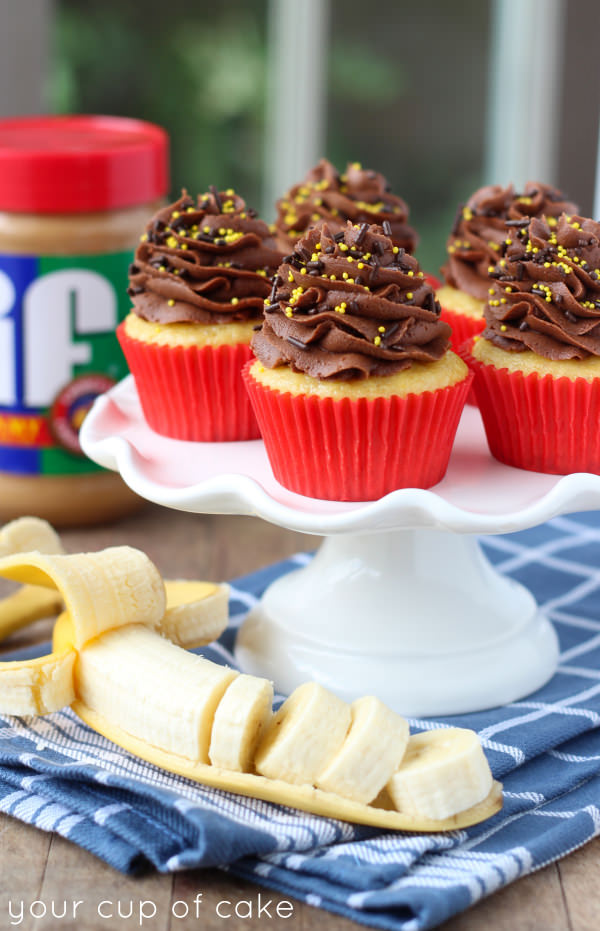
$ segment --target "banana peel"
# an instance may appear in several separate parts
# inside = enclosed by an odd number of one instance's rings
[[[0,556],[0,576],[20,582],[24,587],[0,604],[0,637],[40,616],[39,611],[62,610],[54,626],[52,653],[34,660],[0,663],[0,711],[11,714],[44,714],[68,705],[89,726],[131,753],[155,765],[208,786],[299,809],[318,815],[393,830],[428,832],[450,831],[473,825],[494,815],[502,806],[502,785],[491,781],[487,796],[464,810],[443,819],[428,817],[426,812],[398,811],[385,786],[369,804],[310,784],[293,784],[280,778],[255,771],[260,765],[260,747],[277,751],[277,725],[282,709],[274,716],[270,709],[272,685],[190,654],[180,647],[203,645],[217,638],[227,624],[227,586],[176,580],[165,583],[146,555],[129,547],[115,547],[96,553],[67,556],[52,543],[50,535],[40,533],[39,542],[56,552],[29,551]],[[357,758],[357,752],[341,754],[342,739],[337,739],[330,755],[332,761]],[[331,704],[333,728],[338,698],[316,696]],[[114,699],[114,688],[122,688],[123,694]],[[20,539],[12,527],[9,539]],[[53,597],[43,603],[41,592]],[[326,769],[326,755],[318,763]]]

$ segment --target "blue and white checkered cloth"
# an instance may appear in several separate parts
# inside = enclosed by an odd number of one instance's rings
[[[38,719],[0,718],[0,810],[42,829],[56,831],[125,872],[133,873],[151,865],[164,872],[213,865],[373,927],[406,931],[434,927],[488,894],[568,853],[600,834],[600,513],[557,519],[528,531],[484,539],[485,552],[497,568],[528,586],[555,624],[561,644],[561,667],[550,683],[534,695],[503,708],[446,719],[442,723],[475,728],[481,736],[495,777],[505,783],[505,808],[482,825],[448,834],[410,835],[351,825],[201,786],[137,760],[88,728],[68,710]],[[232,590],[232,625],[215,648],[204,651],[213,659],[230,663],[235,630],[267,585],[280,574],[307,561],[304,554],[237,581]],[[430,722],[410,720],[414,728],[431,726]]]

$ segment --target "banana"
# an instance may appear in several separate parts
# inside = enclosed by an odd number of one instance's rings
[[[127,546],[71,556],[59,552],[60,542],[48,524],[28,518],[0,529],[0,574],[25,586],[0,604],[0,636],[33,618],[65,608],[54,626],[52,654],[31,661],[0,663],[0,711],[11,714],[43,714],[68,705],[97,731],[148,761],[205,784],[330,816],[386,828],[422,831],[456,829],[487,819],[501,807],[501,787],[494,782],[476,733],[454,728],[427,732],[408,739],[408,724],[371,695],[357,700],[350,706],[313,681],[298,687],[274,715],[272,711],[273,687],[269,681],[234,671],[180,648],[208,642],[221,633],[226,623],[227,585],[163,580],[146,555]],[[37,544],[38,551],[4,553]]]
[[[267,680],[242,673],[229,685],[216,710],[213,723],[208,757],[212,765],[225,769],[241,772],[252,771],[255,749],[272,716],[273,684]]]
[[[152,627],[158,626],[165,612],[166,600],[164,584],[156,568],[145,554],[130,547],[123,546],[105,549],[97,553],[73,555],[47,555],[39,553],[16,554],[0,559],[0,575],[15,581],[59,589],[73,624],[73,644],[77,649],[104,631],[131,624],[142,623]]]
[[[208,644],[217,639],[225,630],[228,620],[228,605],[229,589],[227,585],[204,582],[173,580],[165,580],[166,598],[166,611],[160,623],[160,630],[170,641],[188,649]]]
[[[75,658],[74,651],[69,650],[61,654],[55,654],[25,661],[17,661],[0,663],[0,708],[3,713],[15,715],[29,715],[44,714],[58,710],[72,703],[76,698],[73,686],[73,666]]]
[[[0,641],[22,628],[37,620],[54,616],[62,609],[62,598],[58,592],[30,585],[24,585],[0,601]]]
[[[255,765],[257,771],[268,778],[277,779],[296,784],[313,784],[339,750],[351,724],[350,706],[315,682],[308,682],[298,687],[276,712],[256,752]]]
[[[316,780],[316,785],[326,791],[367,804],[376,798],[399,766],[407,746],[409,735],[409,726],[407,721],[389,709],[374,696],[366,696],[353,702],[351,706],[352,721],[348,734],[337,754]]]
[[[59,536],[48,522],[34,517],[23,517],[6,524],[0,530],[0,557],[16,553],[35,551],[51,554],[60,554],[64,552]]]
[[[154,746],[194,761],[207,762],[213,720],[217,706],[227,687],[239,673],[178,648],[144,625],[133,624],[107,632],[80,650],[75,667],[75,691],[78,699],[90,709],[99,713],[116,726]]]
[[[55,615],[62,608],[62,599],[58,593],[32,586],[24,585],[10,595],[0,600],[0,640],[37,620]],[[62,553],[63,549],[60,539],[50,524],[43,520],[33,517],[24,517],[13,521],[0,528],[0,557],[11,554],[32,551],[54,554]]]
[[[488,763],[476,733],[470,730],[459,728],[443,728],[417,734],[411,737],[402,763],[387,785],[387,790],[398,811],[419,817],[424,815],[436,819],[446,819],[483,801],[491,793],[493,781]]]

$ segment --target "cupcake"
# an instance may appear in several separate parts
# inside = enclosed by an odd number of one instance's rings
[[[374,500],[400,487],[431,487],[443,478],[471,378],[465,363],[448,350],[450,327],[440,320],[440,308],[415,259],[393,243],[380,226],[349,223],[336,233],[326,223],[307,232],[278,270],[262,327],[251,341],[257,359],[245,367],[244,375],[275,477],[286,488],[310,497],[346,501]]]
[[[177,202],[160,210],[148,224],[131,264],[129,293],[134,307],[116,332],[135,380],[146,421],[157,433],[178,439],[202,441],[228,441],[258,438],[259,432],[241,377],[242,366],[252,357],[250,343],[254,328],[260,323],[264,299],[272,289],[270,279],[282,259],[267,226],[231,189],[224,193],[212,188],[210,193],[199,196],[196,202],[185,192]]]
[[[340,175],[332,164],[326,159],[322,159],[307,175],[304,181],[292,187],[288,193],[277,202],[276,232],[278,245],[288,253],[309,228],[322,221],[326,221],[330,230],[334,233],[344,230],[348,220],[355,224],[365,223],[382,225],[385,220],[389,223],[393,244],[412,254],[417,244],[418,238],[416,232],[408,223],[409,208],[403,200],[390,192],[390,187],[383,175],[371,170],[366,170],[357,162],[349,164],[345,174]]]
[[[442,308],[442,316],[452,327],[452,346],[456,350],[470,337],[482,331],[485,325],[483,312],[491,284],[488,274],[498,261],[503,242],[512,226],[518,228],[527,218],[542,216],[556,218],[563,212],[574,213],[578,210],[577,206],[567,201],[562,193],[551,187],[537,182],[527,182],[522,194],[516,194],[512,185],[505,188],[497,185],[484,187],[476,191],[464,206],[459,207],[447,245],[448,259],[441,271],[446,283],[436,294]]]
[[[493,292],[485,308],[486,329],[465,355],[476,374],[474,386],[492,455],[505,463],[525,469],[560,474],[579,471],[600,473],[600,246],[600,223],[575,215],[563,215],[557,218],[523,220],[521,226],[515,227],[500,248],[502,257],[492,272]]]

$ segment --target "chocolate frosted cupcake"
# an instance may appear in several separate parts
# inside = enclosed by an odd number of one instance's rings
[[[118,336],[135,379],[146,419],[152,428],[163,435],[189,440],[216,441],[250,439],[260,436],[241,378],[241,368],[252,356],[250,345],[253,329],[261,319],[264,300],[271,288],[270,280],[282,257],[265,223],[231,190],[219,193],[213,187],[210,193],[199,196],[196,202],[185,193],[177,202],[162,209],[149,223],[138,247],[130,271],[129,293],[133,303],[132,312],[118,329]]]
[[[278,244],[287,253],[309,228],[322,221],[327,221],[330,230],[334,233],[344,229],[348,220],[354,223],[382,224],[386,219],[390,225],[393,244],[412,254],[417,244],[418,238],[415,231],[408,223],[409,208],[401,198],[391,193],[389,185],[384,177],[375,171],[363,169],[359,163],[349,163],[345,174],[340,175],[332,164],[324,158],[307,175],[304,181],[292,187],[288,193],[277,202],[276,228]]]
[[[482,337],[475,340],[469,361],[476,373],[475,389],[492,453],[503,462],[528,469],[561,474],[573,471],[600,472],[600,434],[597,427],[600,416],[600,223],[574,215],[563,215],[556,219],[523,219],[501,246],[501,258],[492,271],[493,290],[485,309],[486,327]]]
[[[515,193],[513,186],[486,186],[475,192],[464,206],[459,207],[453,228],[447,244],[448,260],[441,270],[447,284],[436,292],[441,305],[443,318],[449,322],[453,330],[452,343],[455,350],[468,338],[483,330],[485,324],[483,313],[491,285],[489,274],[498,261],[505,240],[510,237],[510,230],[529,218],[545,216],[554,219],[562,213],[575,213],[579,208],[566,200],[563,194],[550,186],[536,182],[527,182],[522,194]]]
[[[448,349],[449,327],[439,319],[439,306],[415,259],[393,244],[387,227],[350,223],[336,234],[325,224],[308,232],[280,267],[265,309],[265,321],[252,341],[257,360],[243,371],[275,476],[286,488],[313,497],[342,500],[372,500],[402,486],[430,487],[443,477],[470,380],[467,367]]]

